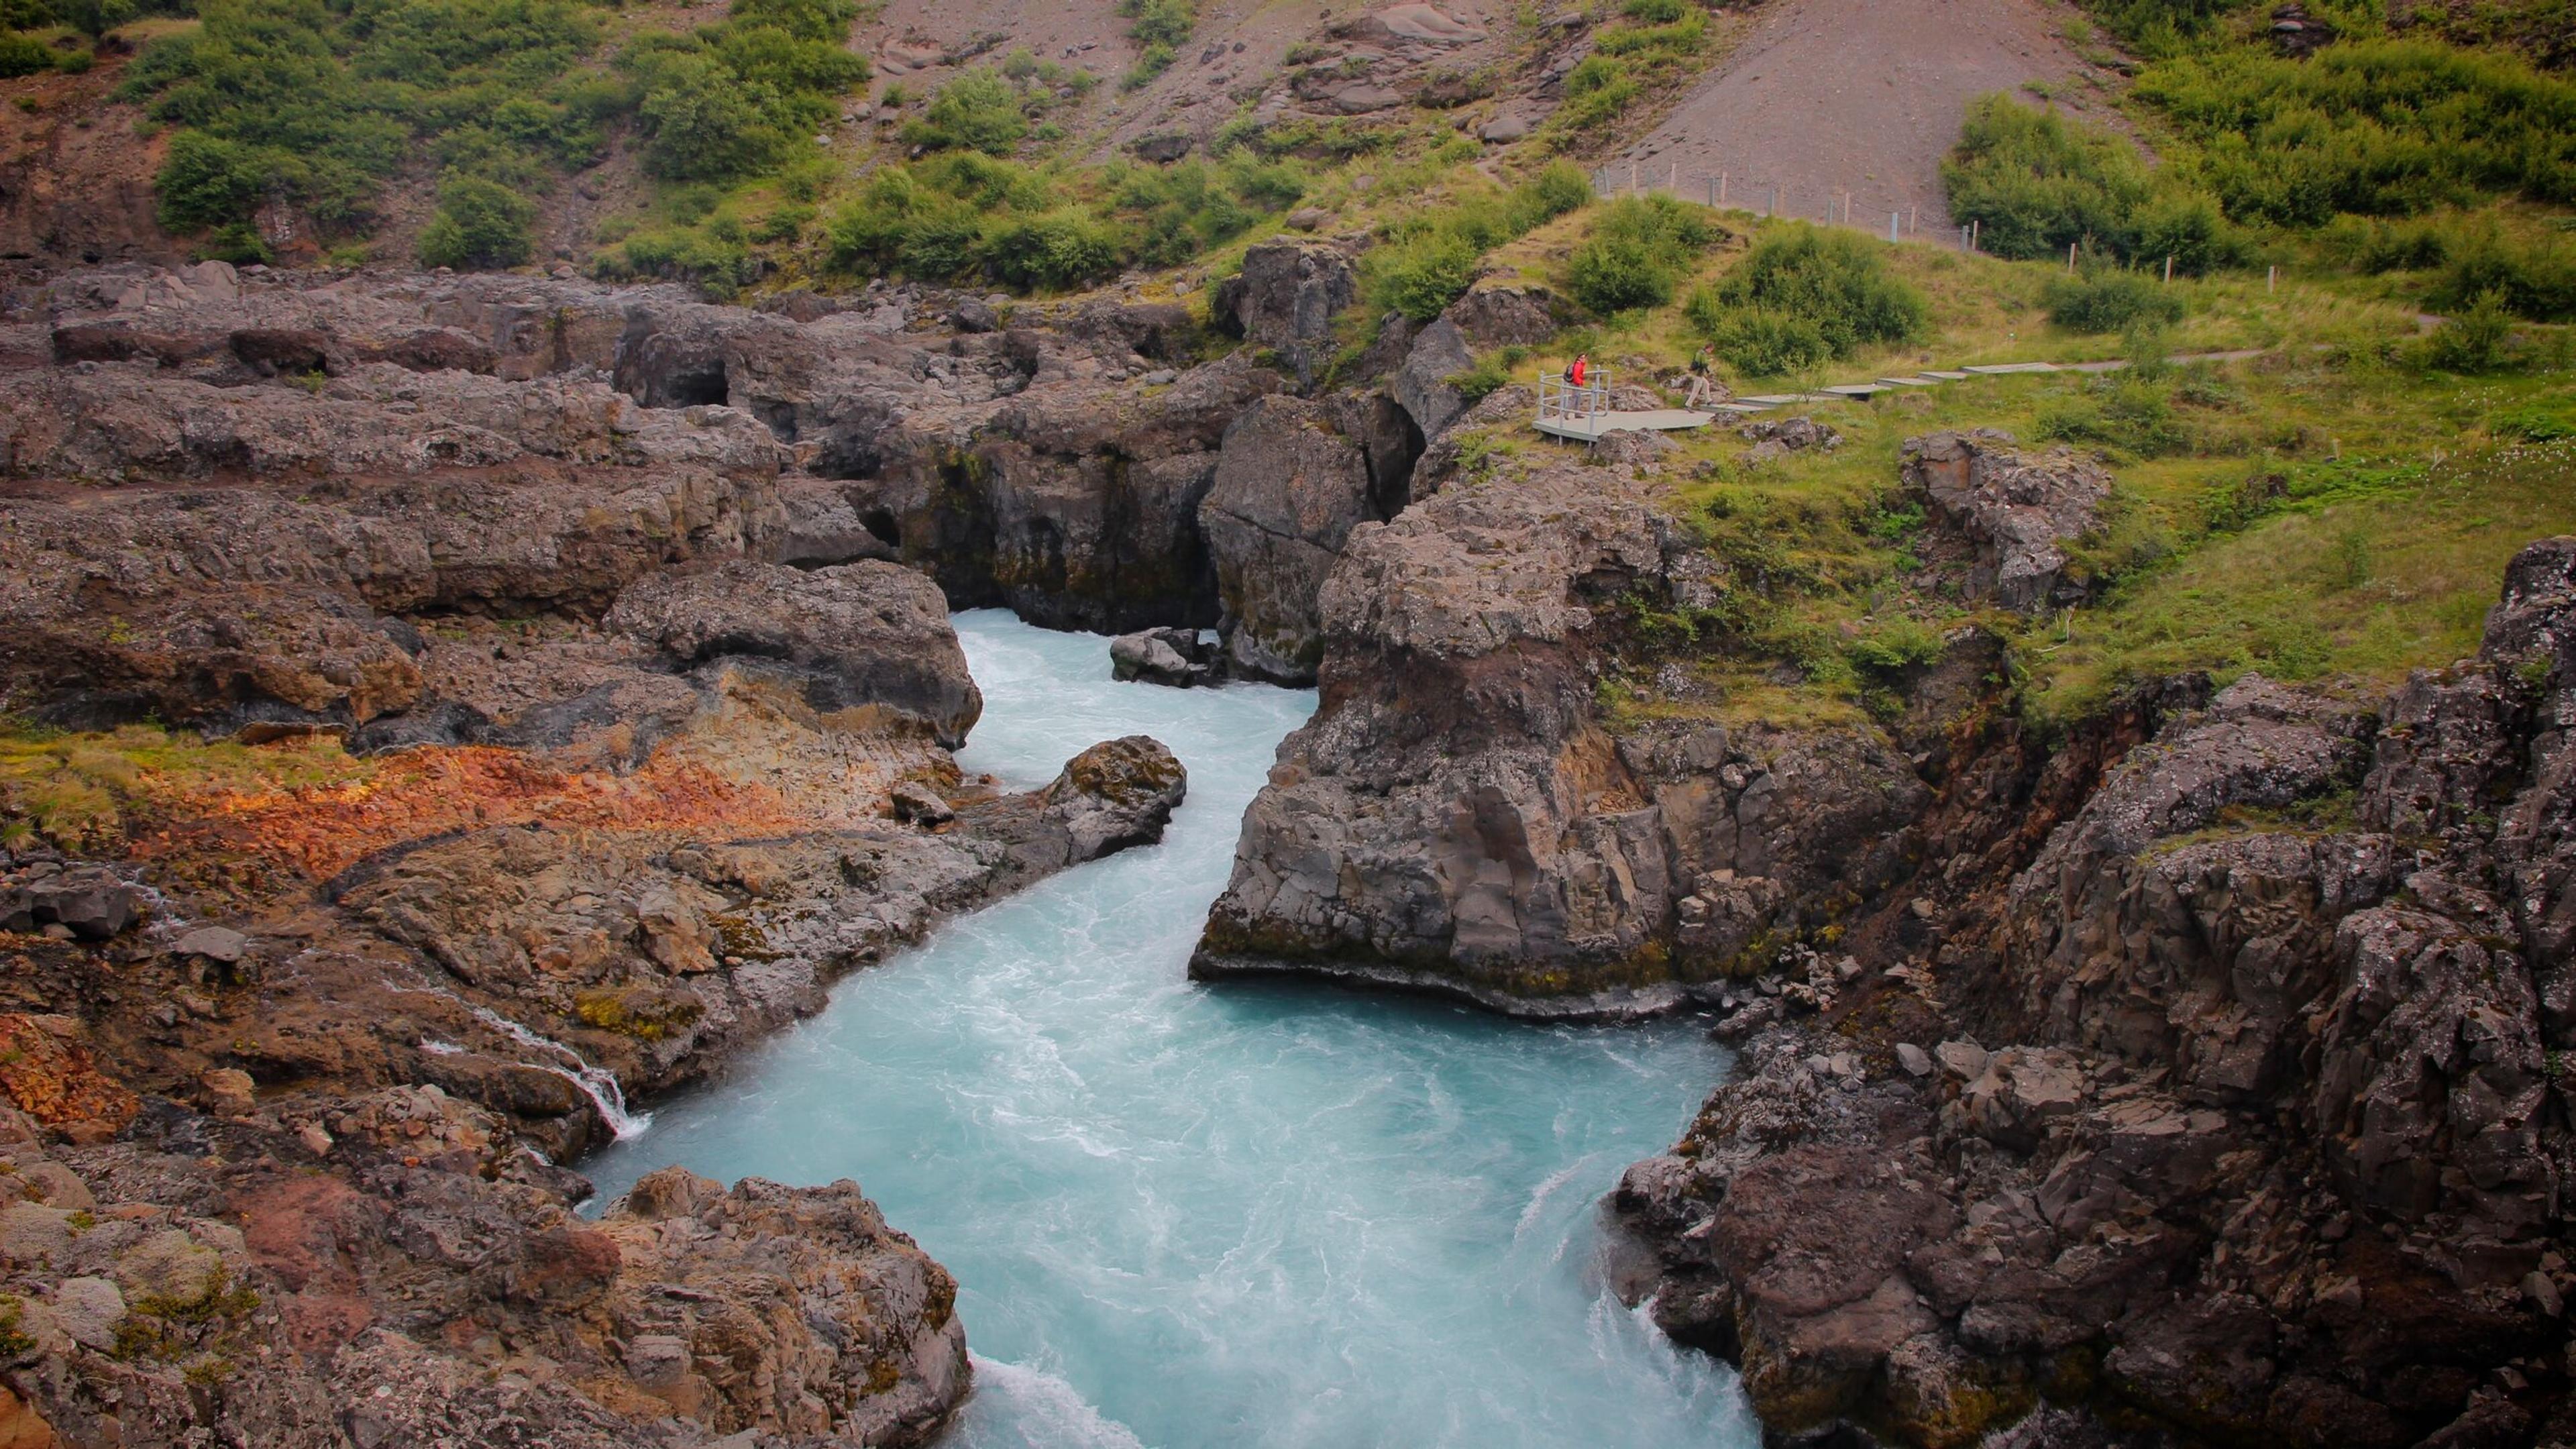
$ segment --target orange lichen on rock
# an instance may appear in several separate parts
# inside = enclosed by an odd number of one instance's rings
[[[630,774],[560,771],[517,751],[492,747],[420,748],[380,762],[365,780],[270,790],[222,790],[164,801],[172,823],[135,844],[141,858],[166,858],[212,850],[253,853],[292,865],[312,879],[328,878],[369,854],[409,840],[451,831],[542,821],[557,826],[679,830],[715,838],[783,831],[809,825],[812,819],[765,785],[731,779],[702,764],[662,754]]]
[[[23,1013],[0,1014],[0,1093],[36,1120],[75,1141],[104,1141],[121,1131],[140,1109],[139,1098],[122,1084],[97,1070],[85,1049],[49,1030],[47,1022]]]

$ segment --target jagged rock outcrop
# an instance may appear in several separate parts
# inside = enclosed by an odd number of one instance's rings
[[[1923,791],[1898,755],[1849,737],[1733,736],[1721,728],[1614,738],[1598,719],[1586,655],[1608,643],[1617,606],[1636,596],[1707,601],[1706,559],[1642,495],[1627,470],[1553,461],[1499,470],[1474,489],[1444,491],[1387,523],[1357,526],[1321,592],[1323,710],[1286,742],[1274,779],[1249,809],[1231,883],[1214,908],[1191,970],[1202,977],[1284,969],[1430,988],[1527,1014],[1602,1014],[1662,1009],[1682,1001],[1687,985],[1721,979],[1756,937],[1787,936],[1861,898],[1894,863],[1871,847],[1910,816]],[[1704,929],[1710,893],[1757,905],[1739,936]]]
[[[857,489],[862,516],[879,515],[906,559],[932,571],[957,605],[1000,603],[1047,625],[1117,633],[1157,625],[1209,626],[1217,621],[1216,578],[1199,527],[1199,508],[1214,480],[1223,436],[1240,412],[1280,386],[1280,378],[1239,355],[1182,372],[1142,392],[1105,387],[1087,353],[1079,370],[1063,367],[1059,348],[1025,339],[1036,371],[1024,388],[997,401],[948,416],[921,413],[880,435],[881,475]]]
[[[1274,394],[1245,409],[1227,429],[1212,485],[1199,506],[1199,523],[1215,568],[1223,613],[1219,624],[1233,669],[1247,676],[1291,683],[1310,682],[1323,646],[1317,598],[1354,527],[1380,514],[1364,450],[1335,428],[1336,410],[1323,403]]]
[[[1967,584],[1970,597],[1990,597],[2003,606],[2027,613],[2045,612],[2088,596],[2083,582],[2069,577],[2066,545],[2094,529],[2111,483],[2107,471],[2062,447],[2040,455],[2014,451],[2011,435],[1983,428],[1969,432],[1936,433],[1904,441],[1902,475],[1906,486],[1920,492],[1974,553]]]
[[[626,588],[603,621],[606,628],[647,641],[680,667],[694,667],[719,658],[738,658],[745,669],[782,668],[818,714],[872,708],[920,723],[946,748],[961,747],[983,707],[938,588],[926,577],[892,564],[872,561],[808,570],[732,559],[700,573],[652,575]]]
[[[698,1445],[750,1431],[801,1444],[918,1445],[938,1432],[971,1382],[949,1277],[846,1182],[802,1190],[749,1180],[728,1191],[675,1168],[647,1179],[598,1225],[580,1222],[540,1163],[497,1139],[484,1115],[424,1088],[322,1119],[208,1115],[157,1101],[116,1141],[69,1146],[14,1110],[1,1108],[0,1288],[9,1293],[12,1371],[5,1421],[20,1444],[182,1444],[213,1436],[282,1449],[331,1449],[355,1443],[540,1441],[592,1449],[650,1441]]]
[[[15,1442],[238,1443],[925,1443],[969,1385],[954,1284],[847,1184],[811,1190],[653,1178],[593,1227],[570,1212],[588,1185],[558,1166],[627,1120],[624,1099],[699,1078],[946,914],[1159,834],[1186,786],[1178,760],[1141,736],[1085,750],[1048,789],[1007,795],[952,760],[981,708],[938,581],[888,560],[919,542],[885,494],[932,445],[1046,443],[976,505],[1008,515],[1027,598],[1078,613],[1116,598],[1116,559],[1185,555],[1225,421],[1278,379],[1244,364],[1168,372],[1130,364],[1188,344],[1173,308],[1085,308],[1025,333],[900,338],[917,298],[759,314],[647,290],[512,277],[316,279],[211,266],[67,274],[10,294],[0,333],[0,706],[76,727],[148,722],[41,759],[0,785],[9,813],[50,835],[0,846],[0,1148],[2,1435]],[[1186,563],[1142,611],[1214,610],[1212,572]],[[1088,517],[1087,556],[1044,551],[1047,529]],[[997,526],[965,591],[994,589]],[[202,747],[170,724],[275,750]],[[1165,532],[1120,509],[1150,498]]]
[[[1301,390],[1313,387],[1334,346],[1331,334],[1333,318],[1357,299],[1357,275],[1346,249],[1330,243],[1283,241],[1256,245],[1245,252],[1240,273],[1219,283],[1212,297],[1214,319],[1221,330],[1276,352],[1291,369]]]
[[[1844,1422],[1895,1443],[1964,1445],[2035,1412],[2071,1435],[2091,1416],[2177,1442],[2379,1445],[2555,1442],[2576,1426],[2560,1352],[2571,1275],[2557,1181],[2571,1143],[2551,1055],[2569,1046],[2566,837],[2576,786],[2565,723],[2576,711],[2576,539],[2535,543],[2512,562],[2478,660],[2416,678],[2375,713],[2249,676],[2214,695],[2185,686],[2145,700],[2143,741],[2101,751],[2080,741],[1981,806],[1988,834],[2012,874],[1951,866],[1855,933],[1863,960],[1837,1012],[1756,1035],[1743,1078],[1717,1091],[1674,1153],[1631,1169],[1616,1208],[1654,1254],[1637,1284],[1670,1332],[1734,1357],[1772,1433],[1811,1436]],[[1956,807],[2006,777],[1969,761],[1923,828],[1962,846]]]

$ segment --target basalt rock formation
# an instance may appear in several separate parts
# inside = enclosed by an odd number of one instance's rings
[[[2105,1426],[2160,1441],[2357,1445],[2558,1443],[2576,1428],[2563,1352],[2569,1272],[2560,1181],[2571,1146],[2557,1054],[2569,1046],[2576,874],[2576,539],[2535,543],[2512,563],[2478,657],[2365,705],[2246,678],[2216,693],[2186,680],[2144,695],[2053,756],[2001,725],[1908,835],[1908,849],[1957,862],[1855,932],[1860,979],[1828,1013],[1756,1032],[1742,1079],[1718,1090],[1674,1152],[1631,1169],[1615,1204],[1653,1256],[1635,1288],[1671,1333],[1735,1357],[1771,1432],[1792,1439],[1855,1427],[1885,1442],[1959,1446],[2034,1412],[2045,1442],[2099,1442]]]
[[[2559,1182],[2571,1143],[2557,1063],[2576,1021],[2576,539],[2535,543],[2511,564],[2479,657],[2376,700],[2245,676],[2218,690],[2196,675],[2142,687],[2059,739],[2036,738],[1995,702],[1991,648],[1971,629],[1911,676],[1887,723],[1789,729],[1696,712],[1687,675],[1656,676],[1663,709],[1622,716],[1595,686],[1657,667],[1644,627],[1742,586],[1665,515],[1656,443],[1615,434],[1589,463],[1430,451],[1402,515],[1353,527],[1318,596],[1322,708],[1283,746],[1191,967],[1201,977],[1280,972],[1441,992],[1540,1018],[1714,1007],[1743,1060],[1673,1151],[1632,1168],[1612,1204],[1640,1254],[1620,1283],[1674,1337],[1732,1358],[1778,1443],[2556,1444],[2576,1432],[2564,1347],[2571,1272]],[[2068,548],[2095,523],[2107,478],[2084,458],[2016,453],[2002,437],[1941,435],[1907,445],[1904,480],[1933,501],[1924,568],[1966,595],[2035,611],[2080,595]]]
[[[0,793],[43,833],[0,842],[0,1431],[19,1443],[485,1444],[924,1443],[969,1389],[954,1283],[847,1183],[802,1189],[657,1174],[592,1224],[572,1213],[589,1186],[558,1164],[626,1124],[627,1102],[718,1071],[733,1052],[821,1005],[831,980],[916,937],[942,915],[1159,834],[1186,785],[1178,760],[1143,737],[1085,750],[1048,789],[1008,795],[951,759],[982,709],[937,579],[890,560],[910,551],[884,500],[914,439],[1031,386],[1016,356],[1072,373],[1155,341],[1164,318],[1086,314],[1012,336],[903,334],[921,297],[789,317],[565,280],[248,275],[216,265],[70,274],[12,291],[0,341],[0,705],[45,723],[111,732],[17,755]],[[1211,472],[1223,415],[1276,380],[1221,363],[1176,383],[1062,379],[1113,414],[1171,400],[1174,447]],[[1027,485],[1022,518],[1102,516],[1097,480],[1075,465]],[[1195,496],[1169,502],[1170,526],[1194,529]]]
[[[1920,809],[1926,793],[1900,754],[1859,736],[1703,726],[1610,733],[1594,705],[1594,681],[1623,609],[1642,598],[1697,607],[1712,598],[1711,562],[1651,500],[1651,465],[1511,464],[1469,489],[1446,489],[1386,524],[1359,524],[1321,591],[1323,708],[1283,745],[1280,765],[1248,813],[1231,883],[1214,908],[1192,971],[1201,976],[1289,970],[1445,991],[1525,1015],[1603,1015],[1667,1009],[1738,970],[1746,954],[1826,922],[1879,889],[1898,865],[1881,841]],[[1621,443],[1604,455],[1651,457],[1652,445]]]

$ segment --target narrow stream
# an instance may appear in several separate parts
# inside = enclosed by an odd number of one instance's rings
[[[1598,1287],[1596,1203],[1627,1163],[1669,1143],[1724,1066],[1723,1054],[1686,1021],[1635,1028],[1532,1027],[1432,1002],[1295,986],[1192,986],[1183,968],[1207,907],[1226,880],[1241,813],[1264,779],[1278,741],[1314,708],[1313,693],[1247,685],[1192,692],[1110,682],[1104,638],[1031,629],[998,610],[956,616],[987,710],[960,762],[1018,785],[1043,784],[1072,753],[1104,737],[1150,732],[1189,767],[1189,798],[1163,844],[1075,870],[943,928],[921,947],[846,980],[825,1012],[744,1062],[724,1083],[658,1105],[649,1130],[582,1163],[607,1202],[644,1173],[677,1161],[709,1176],[817,1183],[850,1176],[956,1275],[979,1387],[950,1443],[982,1449],[1088,1446],[1587,1446],[1756,1446],[1760,1437],[1730,1369],[1673,1347]]]

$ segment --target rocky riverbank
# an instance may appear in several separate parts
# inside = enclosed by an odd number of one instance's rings
[[[1586,457],[1492,457],[1386,524],[1359,524],[1320,593],[1322,710],[1284,746],[1192,968],[1202,976],[1284,971],[1437,991],[1538,1018],[1711,1007],[1745,1058],[1674,1150],[1629,1171],[1613,1209],[1646,1252],[1624,1285],[1673,1336],[1734,1359],[1778,1442],[2034,1443],[2532,1444],[2571,1433],[2561,1172],[2569,1126],[2556,1055],[2570,1044],[2576,865],[2576,540],[2535,542],[2509,569],[2479,656],[2385,697],[2188,676],[2142,688],[2060,738],[2040,738],[2004,709],[1987,639],[1969,628],[1909,674],[1883,725],[1734,723],[1657,664],[1659,634],[1740,584],[1660,505],[1672,482],[1654,440],[1625,435]],[[2085,596],[2067,558],[2108,492],[2098,465],[1982,432],[1908,442],[1901,479],[1932,520],[1919,583],[2003,609],[2051,610]],[[1603,683],[1645,677],[1646,707],[1608,705]]]
[[[982,709],[937,581],[902,564],[830,464],[878,376],[905,399],[936,399],[952,330],[903,334],[917,299],[798,319],[536,278],[249,276],[213,265],[53,276],[12,290],[0,347],[7,478],[0,482],[0,692],[16,717],[0,779],[19,831],[0,847],[0,1031],[8,1034],[0,1296],[11,1443],[695,1443],[753,1431],[785,1442],[916,1443],[936,1434],[970,1385],[952,1281],[848,1183],[804,1190],[658,1174],[593,1224],[572,1214],[588,1185],[558,1164],[628,1125],[633,1101],[721,1070],[731,1054],[820,1005],[833,978],[919,936],[937,918],[1158,834],[1185,787],[1179,762],[1149,738],[1102,742],[1026,794],[963,775],[951,757]],[[735,393],[723,369],[797,380]],[[1090,345],[1050,330],[1040,351]]]

